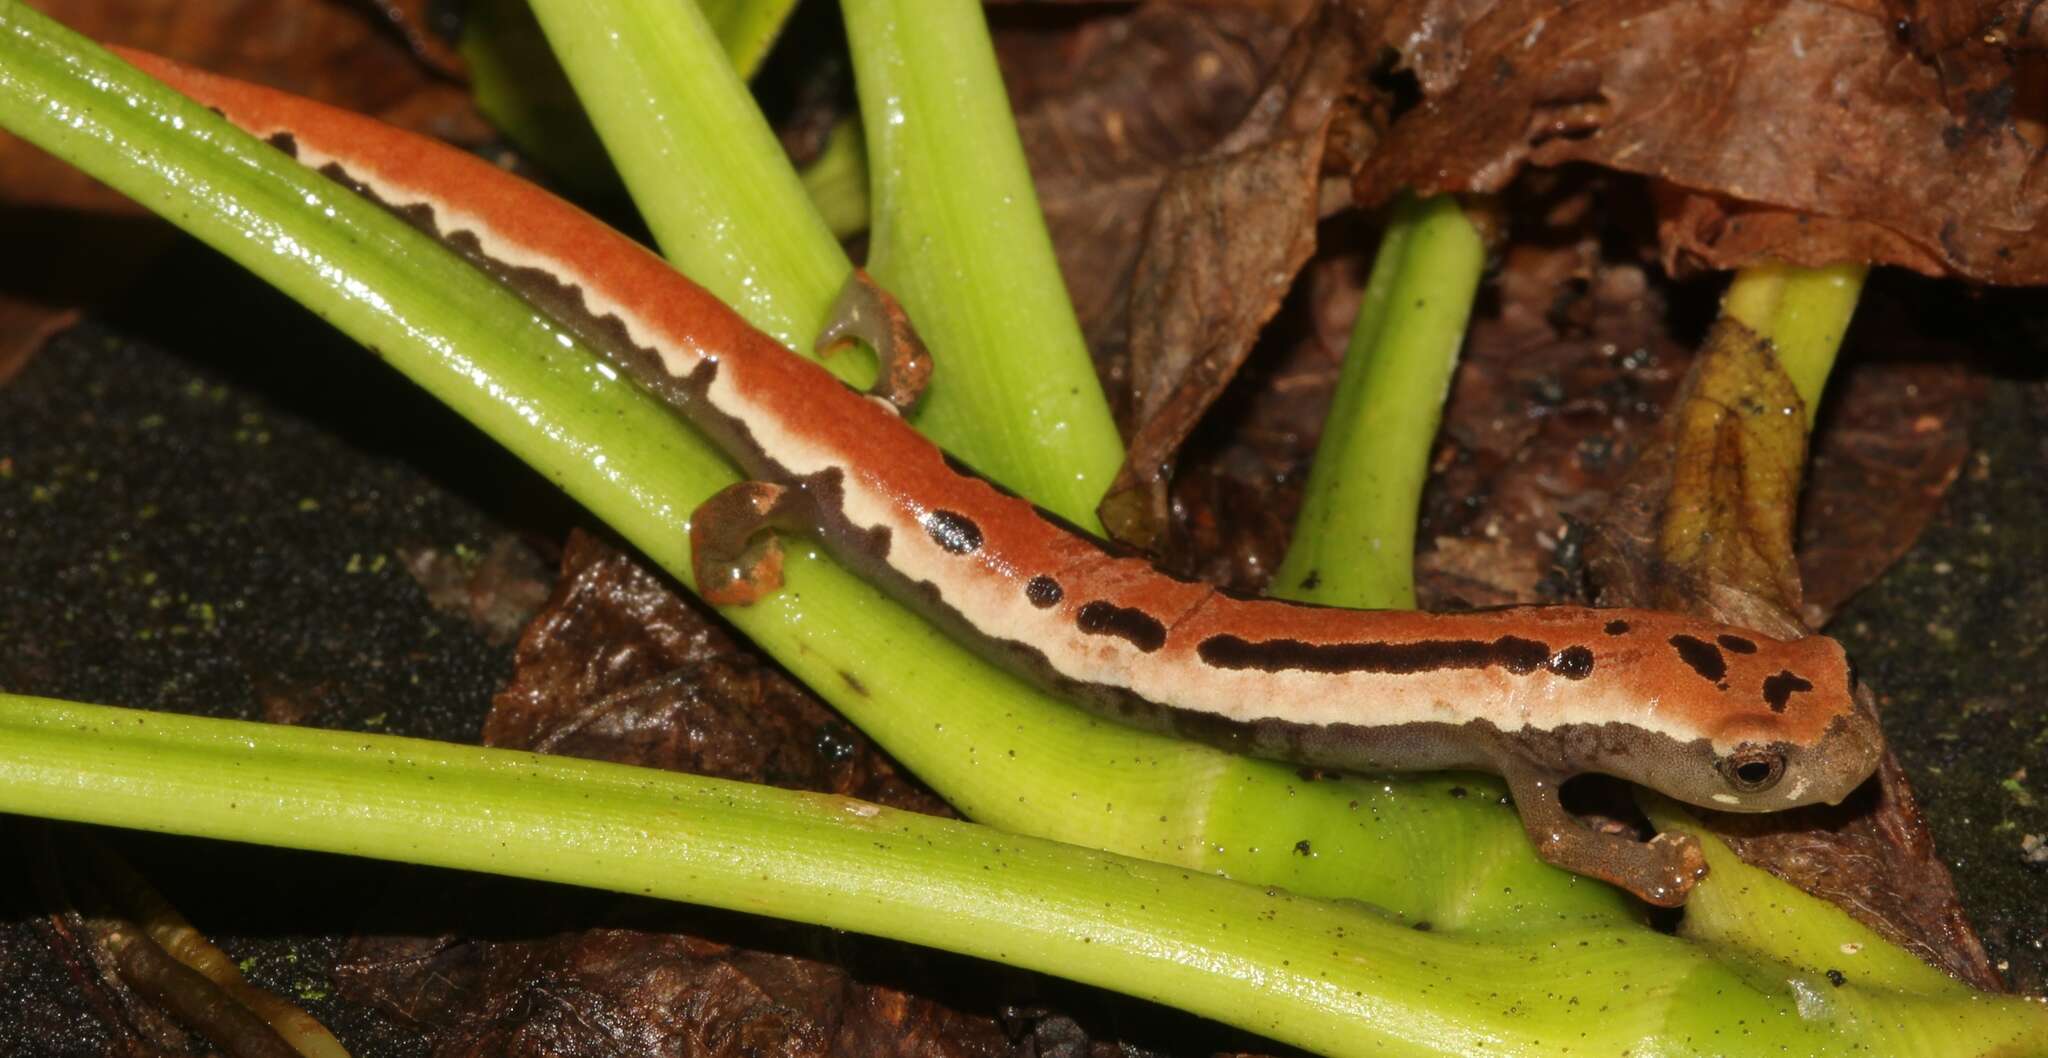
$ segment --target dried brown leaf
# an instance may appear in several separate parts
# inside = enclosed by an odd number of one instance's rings
[[[1805,590],[1804,621],[1818,629],[1854,594],[1877,579],[1908,551],[1934,516],[1969,455],[1971,411],[1985,391],[1982,378],[1957,361],[1958,349],[1925,343],[1918,346],[1927,358],[1861,364],[1830,389],[1824,429],[1817,434],[1808,485],[1801,497],[1799,563]]]
[[[1151,3],[1132,12],[1107,15],[1095,9],[1050,16],[1038,7],[1006,7],[990,11],[999,58],[1064,278],[1091,349],[1114,369],[1111,388],[1122,371],[1131,269],[1138,255],[1146,214],[1171,169],[1213,145],[1243,116],[1288,39],[1290,24],[1251,10],[1228,8],[1194,11]]]
[[[519,640],[513,678],[495,700],[482,734],[486,745],[522,748],[854,796],[926,813],[951,814],[938,799],[907,781],[868,741],[793,680],[762,665],[662,579],[594,537],[572,534],[553,595]]]
[[[362,112],[410,129],[466,145],[483,143],[493,135],[458,82],[459,64],[419,26],[422,0],[379,0],[359,6],[303,0],[40,0],[37,7],[76,31],[97,41],[141,48],[223,74],[262,83]],[[0,132],[0,191],[10,203],[139,215],[141,207],[14,138]]]
[[[1405,186],[1425,191],[1502,189],[1523,166],[1583,161],[1652,176],[1675,186],[1661,229],[1667,266],[1735,267],[1768,255],[1809,265],[1856,258],[2005,284],[2048,282],[2048,157],[2037,149],[2045,134],[2040,55],[2010,48],[1973,54],[1965,77],[1909,46],[1884,8],[1801,0],[1632,0],[1609,4],[1571,4],[1548,0],[1446,0],[1437,4],[1402,5],[1388,41],[1411,47],[1403,61],[1414,72],[1425,98],[1395,122],[1384,145],[1357,178],[1361,201],[1384,201]],[[1934,23],[1937,43],[1959,38],[1954,26],[1983,24],[1975,16]],[[2015,6],[2007,20],[2025,14],[2024,34],[2034,34],[2037,15]]]
[[[1149,550],[1160,550],[1168,529],[1167,486],[1176,452],[1195,424],[1229,383],[1314,249],[1326,133],[1362,69],[1361,27],[1348,9],[1332,6],[1300,29],[1244,121],[1200,160],[1175,169],[1153,205],[1130,291],[1130,376],[1134,417],[1127,459],[1098,511],[1110,536]]]

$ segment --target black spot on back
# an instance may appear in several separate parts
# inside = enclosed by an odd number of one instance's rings
[[[1518,675],[1532,672],[1549,661],[1552,653],[1544,643],[1507,635],[1491,642],[1476,640],[1424,640],[1407,643],[1368,642],[1329,644],[1313,644],[1287,639],[1253,642],[1228,634],[1209,637],[1196,647],[1201,660],[1215,667],[1234,670],[1253,669],[1270,672],[1297,670],[1336,674],[1358,672],[1405,674],[1440,670],[1500,667]]]
[[[1620,636],[1626,634],[1630,629],[1629,623],[1624,620],[1617,619],[1607,622],[1604,628],[1605,633],[1610,636]]]
[[[1719,684],[1726,676],[1727,668],[1725,658],[1717,647],[1692,636],[1681,634],[1670,637],[1669,643],[1677,650],[1679,657],[1699,675],[1711,683]]]
[[[944,550],[955,555],[970,554],[979,550],[983,544],[983,536],[979,526],[965,516],[948,510],[936,509],[923,514],[921,522],[933,541]]]
[[[1722,634],[1717,637],[1717,641],[1721,647],[1738,654],[1748,655],[1756,653],[1758,648],[1755,642],[1746,638],[1730,634]]]
[[[1813,688],[1812,683],[1787,670],[1782,670],[1779,674],[1766,679],[1763,684],[1763,694],[1773,712],[1782,713],[1786,710],[1791,694],[1799,692],[1810,692]]]
[[[1064,593],[1060,584],[1052,577],[1041,575],[1033,578],[1026,584],[1025,591],[1027,599],[1035,608],[1046,609],[1056,605],[1062,600]]]
[[[1568,679],[1579,680],[1586,678],[1592,673],[1594,666],[1594,655],[1590,649],[1582,645],[1576,645],[1563,649],[1548,659],[1546,664],[1551,671]]]
[[[273,134],[264,141],[274,148],[295,159],[299,153],[295,138],[291,132],[282,131]],[[207,108],[224,117],[225,113],[215,108]]]
[[[1110,635],[1125,639],[1142,651],[1149,653],[1159,650],[1166,641],[1166,629],[1161,621],[1139,609],[1122,607],[1105,601],[1096,600],[1082,606],[1075,620],[1081,631],[1094,635]]]

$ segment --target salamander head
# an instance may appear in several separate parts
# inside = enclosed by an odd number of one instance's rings
[[[1759,812],[1841,801],[1873,774],[1882,752],[1882,737],[1871,710],[1858,704],[1854,670],[1838,642],[1819,635],[1786,642],[1703,622],[1689,628],[1659,630],[1669,654],[1659,698],[1684,737],[1674,738],[1681,759],[1643,770],[1645,774],[1623,776],[1684,801],[1724,811]]]

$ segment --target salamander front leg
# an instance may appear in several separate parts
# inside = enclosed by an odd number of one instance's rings
[[[847,342],[858,338],[873,349],[878,359],[879,374],[868,394],[885,399],[901,413],[913,408],[924,391],[932,370],[932,359],[900,304],[862,269],[855,269],[845,283],[813,348],[821,355],[828,355]]]
[[[807,523],[795,508],[802,498],[802,492],[768,482],[744,481],[729,486],[702,503],[691,515],[690,536],[693,571],[699,592],[706,601],[719,605],[748,605],[781,588],[783,552],[775,530],[800,528]]]
[[[1648,842],[1596,831],[1564,807],[1559,797],[1560,776],[1518,765],[1502,769],[1526,830],[1541,858],[1553,865],[1627,889],[1651,905],[1679,907],[1708,869],[1697,840],[1687,835],[1660,833]]]

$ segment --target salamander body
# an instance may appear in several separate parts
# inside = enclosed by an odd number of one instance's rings
[[[1874,770],[1881,742],[1840,646],[1821,636],[1786,641],[1667,613],[1530,606],[1453,614],[1344,610],[1249,598],[1172,576],[1074,529],[956,464],[902,420],[898,400],[857,393],[755,329],[653,254],[560,200],[471,156],[344,111],[127,52],[130,60],[312,166],[394,209],[509,284],[568,331],[688,419],[738,463],[753,481],[712,499],[693,518],[701,584],[711,598],[738,602],[773,587],[773,557],[758,546],[762,528],[799,528],[820,538],[835,556],[987,656],[1104,715],[1247,752],[1322,767],[1364,771],[1477,768],[1503,774],[1539,852],[1560,866],[1620,884],[1656,903],[1680,903],[1704,869],[1691,839],[1663,834],[1648,844],[1588,829],[1558,804],[1557,784],[1584,771],[1612,774],[1700,806],[1760,812],[1842,799]]]

